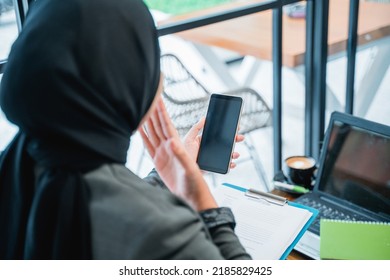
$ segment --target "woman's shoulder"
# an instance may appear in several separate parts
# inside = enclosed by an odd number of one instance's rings
[[[183,246],[182,243],[192,239],[196,232],[205,231],[204,227],[197,213],[180,199],[175,196],[165,189],[154,187],[137,176],[125,167],[117,165],[106,165],[85,175],[85,180],[89,188],[91,195],[90,209],[94,258],[142,258],[146,248],[149,257],[159,258],[164,251]],[[172,244],[160,252],[154,252],[156,248],[162,247],[164,243]],[[188,228],[180,233],[180,238],[176,239],[179,230]],[[145,249],[139,252],[140,246]],[[128,248],[125,252],[122,248]],[[149,251],[153,248],[153,252]]]
[[[129,213],[135,213],[144,220],[150,220],[163,221],[169,219],[173,216],[185,218],[198,217],[197,213],[181,199],[174,195],[167,189],[156,187],[152,185],[140,178],[124,166],[113,164],[105,165],[84,176],[90,192],[90,208],[92,212],[112,216],[119,219],[132,221],[134,215],[129,215]]]
[[[101,184],[113,186],[126,185],[144,184],[145,182],[125,166],[120,164],[104,164],[98,168],[93,170],[89,172],[84,175],[84,179],[86,180],[89,185],[98,186],[103,185]]]
[[[169,191],[159,188],[154,187],[146,181],[140,178],[130,170],[123,165],[117,164],[106,164],[84,175],[84,179],[88,185],[91,196],[91,201],[104,201],[102,200],[111,201],[113,207],[118,206],[124,206],[129,205],[129,201],[137,205],[142,202],[142,206],[153,205],[155,200],[159,200],[163,204],[167,199],[170,200],[174,197]]]

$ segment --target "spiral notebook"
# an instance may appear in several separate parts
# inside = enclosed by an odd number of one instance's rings
[[[321,219],[321,228],[320,255],[321,259],[333,259],[356,260],[390,260],[390,223],[378,222],[370,222],[348,221]]]

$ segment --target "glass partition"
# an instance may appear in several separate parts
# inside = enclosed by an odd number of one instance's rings
[[[327,76],[327,120],[333,110],[342,111],[346,110],[346,104],[351,101],[352,113],[360,117],[389,125],[390,115],[389,107],[390,73],[389,69],[390,61],[390,4],[377,1],[361,1],[357,4],[347,0],[331,0],[329,8],[328,47]],[[348,57],[347,49],[348,45],[349,29],[351,24],[356,24],[356,57]],[[352,90],[352,100],[348,100],[347,91]],[[353,74],[347,72],[348,66],[352,67]],[[351,65],[351,61],[356,62]],[[349,85],[353,89],[348,89]]]
[[[0,39],[1,37],[0,44],[0,61],[3,61],[7,59],[10,49],[12,44],[16,38],[18,33],[18,30],[16,22],[16,16],[14,6],[12,0],[0,0]]]
[[[146,0],[144,1],[151,10],[155,10],[170,15],[176,15],[183,14],[212,7],[223,4],[234,2],[239,2],[236,0]]]
[[[18,30],[16,20],[16,16],[14,7],[13,0],[0,0],[0,65],[0,84],[1,82],[3,69],[11,47],[18,34]],[[10,141],[15,134],[17,130],[15,126],[9,123],[0,108],[0,151],[2,151]]]
[[[6,118],[3,113],[1,109],[0,110],[0,153],[4,150],[9,143],[17,132],[17,127],[10,123]],[[0,74],[0,82],[1,84],[2,74]]]
[[[193,18],[201,16],[224,12],[229,10],[243,7],[264,2],[272,2],[274,1],[260,0],[143,0],[152,12],[153,14],[157,15],[157,19],[158,25],[162,25],[165,23],[159,21],[161,20],[171,18],[170,22],[178,20],[185,19]]]

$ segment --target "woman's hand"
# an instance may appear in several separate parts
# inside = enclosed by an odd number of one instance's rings
[[[200,146],[201,139],[201,135],[199,135],[200,132],[203,128],[205,124],[205,118],[203,118],[191,128],[185,136],[183,140],[183,144],[193,160],[196,161],[197,159],[198,154]],[[241,142],[244,140],[244,136],[239,134],[236,137],[235,141],[236,143]],[[240,155],[238,152],[233,152],[232,157],[232,159],[238,159]],[[230,166],[231,169],[236,167],[236,163],[232,162],[231,161]]]
[[[157,107],[146,122],[146,132],[142,127],[138,129],[148,151],[154,162],[157,171],[164,182],[171,191],[188,202],[193,208],[199,211],[217,207],[216,203],[199,168],[194,159],[186,150],[180,139],[178,134],[169,117],[162,100],[159,98]]]

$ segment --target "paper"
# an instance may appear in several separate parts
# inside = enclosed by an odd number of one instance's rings
[[[323,259],[334,259],[357,260],[390,260],[390,223],[370,222],[364,222],[346,221],[322,219],[320,227],[321,242],[320,245],[320,257]]]
[[[255,259],[267,259],[269,260],[280,259],[289,246],[292,244],[312,215],[308,210],[291,206],[287,204],[280,206],[266,201],[266,200],[246,196],[244,192],[231,188],[221,186],[214,191],[215,198],[220,206],[230,207],[234,214],[237,224],[235,231],[241,242],[251,256]]]

